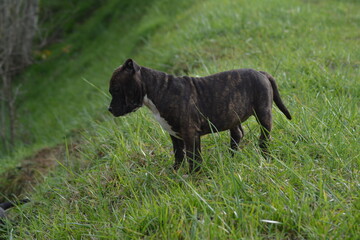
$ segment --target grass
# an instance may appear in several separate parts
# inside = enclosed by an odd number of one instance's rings
[[[108,1],[71,35],[51,49],[53,55],[47,60],[31,67],[22,77],[27,80],[20,110],[22,114],[33,113],[21,122],[23,129],[21,138],[28,141],[28,145],[48,146],[79,135],[73,131],[80,128],[80,152],[59,159],[59,166],[31,193],[33,202],[13,211],[10,218],[19,224],[7,224],[4,233],[7,237],[27,239],[263,239],[356,239],[359,234],[359,141],[358,137],[360,56],[358,26],[360,5],[355,1],[286,1],[282,0],[252,1],[203,0],[194,3],[186,0],[176,3],[166,0],[155,0],[144,5],[140,0],[115,9],[116,2]],[[228,150],[228,133],[224,132],[206,136],[202,140],[204,164],[202,174],[184,179],[185,167],[175,174],[169,169],[173,162],[171,141],[145,108],[123,118],[113,118],[105,112],[110,99],[105,96],[112,71],[128,57],[134,58],[139,64],[176,74],[205,75],[229,69],[249,67],[267,71],[276,77],[283,99],[294,118],[290,122],[274,107],[274,128],[270,147],[273,158],[269,161],[262,158],[257,145],[259,129],[255,120],[250,118],[244,125],[246,133],[242,149],[232,158]],[[70,53],[63,53],[63,46],[72,46]]]

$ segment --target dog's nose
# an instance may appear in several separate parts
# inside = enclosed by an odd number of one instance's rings
[[[108,107],[108,112],[109,110],[112,114],[112,107]]]

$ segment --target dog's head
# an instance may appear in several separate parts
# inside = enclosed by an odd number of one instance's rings
[[[132,59],[128,59],[122,66],[115,70],[110,81],[110,86],[109,91],[112,96],[112,100],[108,109],[115,117],[122,116],[135,111],[143,105],[144,91],[143,86],[141,82],[140,66],[135,63]]]

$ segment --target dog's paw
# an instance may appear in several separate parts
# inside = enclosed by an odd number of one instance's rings
[[[172,167],[172,168],[174,171],[178,171],[179,167],[180,169],[181,164],[174,164]]]

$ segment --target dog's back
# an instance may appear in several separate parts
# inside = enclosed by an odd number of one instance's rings
[[[254,114],[254,109],[259,108],[270,108],[273,100],[273,91],[270,83],[266,76],[255,70],[251,69],[238,69],[218,73],[204,77],[196,78],[191,78],[193,86],[193,92],[197,109],[204,118],[202,126],[206,133],[210,131],[209,122],[215,127],[217,131],[227,130],[238,124],[247,120],[250,116]]]

